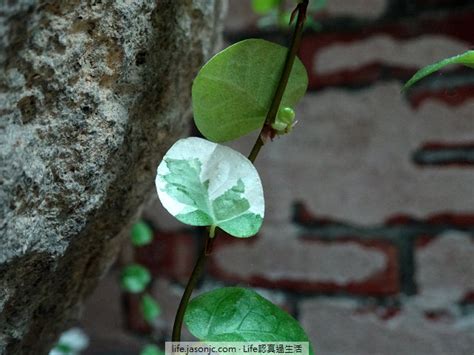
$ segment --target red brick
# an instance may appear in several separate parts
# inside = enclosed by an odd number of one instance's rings
[[[428,228],[431,226],[439,226],[444,225],[449,226],[452,228],[470,228],[474,227],[474,213],[457,213],[443,212],[428,215],[426,218],[416,218],[407,214],[398,214],[387,217],[382,225],[387,227],[400,226],[414,224],[422,225],[423,224]],[[345,224],[337,220],[315,215],[308,209],[304,203],[298,202],[294,205],[293,221],[299,225],[307,227],[317,226],[318,227],[323,227],[333,225],[341,225]]]
[[[139,333],[150,333],[151,329],[150,325],[146,322],[142,315],[140,305],[141,295],[126,293],[122,293],[122,298],[124,307],[125,321],[127,329]]]
[[[360,306],[354,309],[353,314],[357,316],[367,315],[371,315],[375,316],[379,320],[386,321],[394,318],[399,315],[402,310],[400,307],[392,306],[382,307],[378,305],[374,304],[367,304],[369,305]]]
[[[179,231],[175,232],[156,232],[152,244],[142,247],[136,248],[135,257],[137,262],[147,267],[154,276],[167,277],[185,283],[191,274],[198,251],[197,244],[192,232],[186,231]]]
[[[388,217],[384,224],[386,226],[392,226],[407,225],[415,223],[420,224],[425,224],[427,227],[432,226],[437,226],[444,225],[449,226],[453,228],[459,228],[474,227],[474,214],[470,213],[454,213],[444,212],[429,215],[423,219],[417,219],[411,216],[402,214],[392,216]]]
[[[411,105],[415,109],[420,107],[425,101],[430,100],[435,100],[440,101],[448,105],[453,106],[463,105],[466,101],[474,99],[474,85],[466,85],[448,89],[441,89],[435,90],[431,89],[417,90],[413,90],[409,93],[408,98]]]
[[[448,148],[468,148],[473,149],[474,147],[474,143],[467,143],[461,144],[457,143],[445,142],[433,142],[429,141],[431,142],[426,142],[422,145],[422,149],[437,150],[442,150]]]
[[[472,291],[471,291],[467,293],[462,301],[462,303],[473,303],[474,305],[474,290]]]
[[[305,203],[300,201],[296,201],[293,206],[293,221],[300,225],[310,226],[315,225],[322,226],[334,224],[336,222],[332,219],[327,217],[315,216],[307,207]]]
[[[240,244],[252,245],[260,239],[260,238],[259,234],[256,235],[249,238],[237,238],[230,235],[226,233],[221,230],[218,230],[216,238],[213,244],[214,245],[213,249],[217,250],[221,247],[230,245],[235,244],[242,245]]]
[[[430,235],[419,235],[421,236],[417,236],[415,243],[415,248],[421,248],[425,247],[431,243],[435,238],[434,236]]]
[[[411,1],[410,2],[410,6],[417,8],[426,8],[433,7],[446,6],[450,6],[454,7],[457,6],[468,5],[470,1],[466,0],[413,0]]]
[[[453,317],[452,313],[451,313],[446,310],[432,310],[428,311],[425,311],[424,314],[425,318],[430,321],[435,322],[451,322],[453,321]]]
[[[382,78],[397,78],[401,80],[407,80],[419,68],[398,66],[387,63],[373,62],[354,69],[342,70],[326,74],[312,70],[314,59],[324,47],[335,44],[348,44],[365,40],[377,35],[386,35],[396,40],[405,40],[415,39],[423,35],[441,35],[469,43],[474,43],[474,36],[471,30],[474,17],[473,10],[444,17],[427,16],[419,17],[417,21],[401,19],[391,23],[375,24],[371,26],[366,26],[362,28],[349,31],[339,32],[310,34],[303,37],[299,55],[308,70],[309,78],[309,88],[315,90],[330,86],[342,85],[347,86],[353,85],[357,86],[370,84]]]
[[[415,218],[409,215],[403,214],[398,214],[396,215],[390,216],[385,220],[384,225],[389,226],[405,225],[413,223],[417,221]]]
[[[434,225],[448,225],[454,228],[474,227],[474,213],[451,213],[447,212],[445,213],[441,213],[430,215],[427,219],[427,223]]]
[[[233,271],[243,266],[226,265],[224,260],[219,261],[214,254],[209,263],[209,273],[215,277],[226,282],[243,283],[258,287],[284,289],[299,292],[313,292],[328,293],[345,292],[360,295],[386,295],[397,294],[400,290],[398,268],[398,249],[389,242],[381,241],[361,241],[356,238],[348,238],[336,241],[326,241],[313,238],[309,239],[294,240],[285,248],[276,250],[273,244],[269,244],[267,253],[260,254],[260,258],[268,258],[276,265],[285,261],[285,257],[289,257],[291,250],[296,247],[291,243],[303,243],[303,249],[335,247],[348,248],[359,248],[356,252],[376,252],[383,255],[385,264],[382,268],[362,280],[354,277],[354,281],[346,279],[342,281],[337,277],[332,281],[315,279],[311,280],[301,275],[297,276],[289,272],[287,276],[283,274],[277,277],[265,275],[265,270],[252,269],[244,276]],[[353,260],[341,259],[340,263],[342,272],[351,268]],[[260,251],[253,251],[254,246],[248,246],[247,250],[251,258],[257,257],[250,253],[260,253]],[[216,246],[214,253],[218,254],[226,246]],[[327,266],[328,260],[320,260],[316,262],[315,267],[320,263]],[[302,267],[313,267],[306,264],[309,261],[301,260]],[[241,262],[245,264],[252,262],[247,260]],[[351,278],[343,274],[342,277]],[[230,246],[230,253],[233,246]],[[298,253],[298,249],[293,252]]]

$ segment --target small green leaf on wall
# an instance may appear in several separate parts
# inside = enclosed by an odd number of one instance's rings
[[[163,351],[157,346],[153,344],[149,344],[145,346],[140,353],[140,355],[165,355],[165,352]]]
[[[65,355],[70,355],[74,354],[74,351],[69,345],[60,343],[58,344],[57,344],[49,354],[50,355],[60,355],[58,354]]]
[[[427,66],[423,68],[416,72],[410,80],[404,85],[403,90],[407,90],[409,88],[417,82],[429,75],[435,72],[448,65],[453,64],[461,64],[470,67],[474,68],[474,50],[470,50],[465,53],[448,58],[442,60],[433,64]]]
[[[222,341],[233,342],[246,341],[305,342],[309,339],[297,321],[278,307],[255,292],[244,288],[229,287],[215,290],[201,295],[192,300],[189,305],[184,320],[187,327],[194,336],[203,341]],[[310,353],[313,353],[310,345]]]
[[[259,176],[255,168],[249,160],[238,152],[230,148],[199,138],[192,137],[177,141],[167,152],[157,170],[156,185],[160,200],[165,208],[180,221],[189,225],[202,226],[216,226],[236,237],[249,237],[257,233],[261,226],[264,214],[264,205],[263,190]]]
[[[281,75],[287,52],[287,48],[261,39],[249,39],[237,43],[225,49],[216,55],[202,67],[194,81],[192,89],[192,98],[195,123],[200,132],[209,140],[217,142],[223,142],[238,138],[262,127]],[[281,104],[282,107],[294,107],[306,90],[308,81],[306,71],[300,60],[296,57]]]
[[[137,264],[133,264],[126,267],[122,270],[121,279],[121,285],[123,289],[129,292],[134,293],[138,293],[143,292],[151,280],[151,275],[147,268]]]
[[[265,14],[274,9],[279,5],[282,0],[252,0],[251,3],[252,9],[255,13],[260,14]]]
[[[54,347],[54,348],[50,350],[49,355],[77,355],[87,348],[89,344],[89,339],[87,335],[79,328],[72,328],[62,333],[58,342]]]
[[[152,242],[153,236],[153,232],[151,228],[145,222],[141,221],[139,221],[132,226],[131,233],[131,237],[132,243],[133,245],[138,247],[143,246],[148,244]]]
[[[142,298],[141,303],[140,305],[142,314],[146,321],[151,322],[155,320],[161,313],[161,309],[159,305],[155,300],[154,298],[147,294],[145,294]]]

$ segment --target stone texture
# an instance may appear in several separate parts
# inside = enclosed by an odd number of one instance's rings
[[[81,301],[90,292],[113,259],[120,241],[118,234],[134,215],[146,194],[152,189],[154,172],[164,150],[184,131],[189,118],[190,86],[197,69],[212,53],[218,41],[221,15],[225,4],[221,1],[190,0],[186,1],[74,1],[60,2],[26,0],[2,2],[0,9],[0,60],[1,166],[0,295],[0,354],[45,354],[60,331],[79,314]]]

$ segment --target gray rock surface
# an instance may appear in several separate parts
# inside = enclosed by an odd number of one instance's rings
[[[82,300],[88,295],[114,259],[120,243],[119,233],[134,216],[147,193],[151,190],[156,167],[166,149],[185,131],[190,114],[190,90],[192,79],[201,65],[213,52],[218,42],[224,3],[220,0],[154,1],[150,0],[64,1],[7,0],[0,3],[0,153],[1,159],[0,176],[0,354],[45,354],[68,323],[78,317]]]

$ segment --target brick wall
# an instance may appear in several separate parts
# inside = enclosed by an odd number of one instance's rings
[[[298,124],[293,133],[267,145],[256,163],[263,180],[267,207],[264,226],[257,238],[238,240],[224,236],[218,239],[200,290],[235,284],[254,287],[298,318],[310,335],[317,353],[326,355],[409,354],[470,355],[474,353],[474,131],[474,70],[456,67],[432,76],[404,97],[400,93],[402,83],[419,67],[473,47],[474,4],[470,1],[417,0],[366,0],[348,1],[328,0],[328,8],[317,17],[323,23],[323,32],[305,34],[300,55],[310,75],[310,90],[297,109]],[[155,275],[154,293],[165,309],[161,325],[164,338],[168,334],[182,289],[203,239],[202,232],[173,223],[155,200],[146,209],[145,216],[157,230],[155,242],[138,253],[138,261],[149,266]],[[231,1],[227,37],[230,42],[249,37],[286,38],[279,33],[260,33],[246,2]],[[137,312],[131,312],[128,319],[131,329],[146,329]],[[247,138],[233,145],[246,154],[254,140]]]

